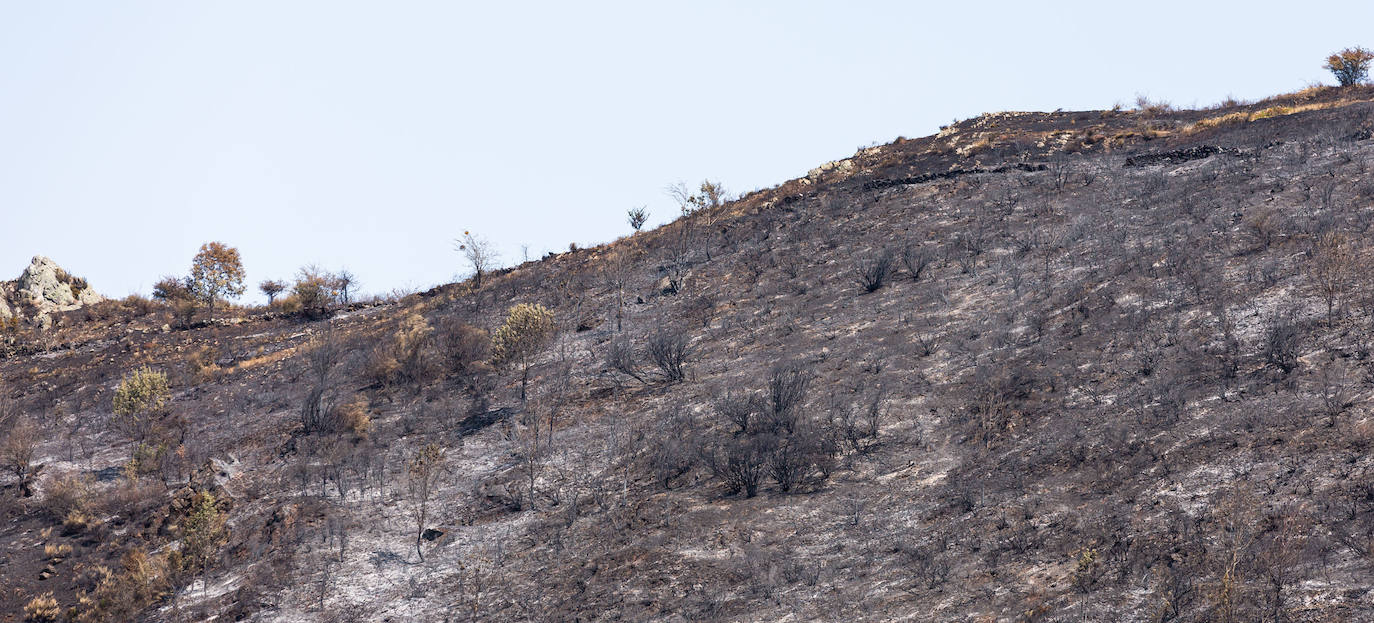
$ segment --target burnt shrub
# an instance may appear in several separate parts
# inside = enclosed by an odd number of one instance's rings
[[[712,402],[713,408],[725,421],[737,427],[736,434],[748,433],[756,422],[757,416],[763,413],[766,407],[763,399],[755,393],[739,393],[728,391],[717,396]]]
[[[711,472],[726,488],[728,494],[743,492],[750,498],[757,496],[759,486],[764,477],[769,457],[769,449],[764,441],[758,436],[744,436],[740,437],[723,437],[703,449],[702,456],[703,462]]]
[[[819,483],[828,478],[833,469],[834,460],[838,449],[832,437],[824,427],[808,421],[801,424],[790,435],[766,434],[759,440],[768,449],[767,460],[768,473],[782,492],[789,492],[800,485]]]
[[[663,381],[670,383],[684,380],[686,376],[685,365],[692,352],[688,336],[681,330],[670,327],[663,327],[651,335],[647,341],[645,351],[647,358],[657,369]]]
[[[768,388],[767,422],[762,425],[771,431],[789,433],[794,432],[799,415],[801,405],[805,398],[811,379],[810,375],[799,363],[786,363],[775,367],[771,370]]]
[[[855,277],[866,293],[876,292],[885,285],[891,273],[893,260],[892,254],[887,249],[876,254],[859,259],[855,268]]]
[[[903,247],[901,257],[902,262],[912,280],[918,280],[934,258],[934,255],[928,248],[912,243]]]
[[[450,370],[460,374],[477,372],[486,368],[491,355],[491,339],[488,331],[451,317],[440,322],[437,333],[439,343],[447,361],[447,365]]]
[[[879,426],[884,407],[885,397],[883,392],[880,390],[875,392],[859,405],[852,404],[846,399],[832,395],[828,412],[828,426],[835,436],[837,444],[846,445],[856,452],[865,453],[871,450],[877,443]]]
[[[671,489],[672,482],[690,471],[697,463],[700,452],[700,443],[696,435],[694,423],[689,414],[679,411],[666,418],[660,432],[651,439],[649,449],[649,462],[656,480],[662,484],[665,489]]]
[[[1276,312],[1268,318],[1264,328],[1262,350],[1266,364],[1276,367],[1284,374],[1292,372],[1297,366],[1301,348],[1301,330],[1292,312]]]
[[[648,382],[639,367],[634,347],[628,338],[622,336],[614,339],[608,344],[605,364],[608,369],[647,384]]]

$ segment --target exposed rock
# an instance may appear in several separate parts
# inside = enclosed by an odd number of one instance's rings
[[[59,279],[60,266],[45,256],[35,256],[18,280],[18,291],[21,296],[25,296],[42,311],[50,311],[77,304],[77,299],[70,285]]]
[[[50,313],[73,310],[105,299],[87,286],[84,279],[74,277],[65,271],[52,260],[43,256],[36,256],[16,281],[0,284],[0,320],[22,315],[23,310],[30,310],[35,320],[41,321]]]
[[[810,170],[807,176],[809,180],[815,181],[820,179],[822,175],[833,170],[843,174],[852,171],[854,166],[852,160],[847,158],[842,160],[828,162]]]

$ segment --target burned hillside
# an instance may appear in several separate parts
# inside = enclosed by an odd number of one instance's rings
[[[13,620],[488,621],[757,621],[1330,621],[1374,618],[1374,424],[1368,400],[1374,383],[1374,249],[1367,242],[1374,219],[1374,90],[1322,88],[1258,103],[1187,112],[1156,105],[1133,110],[988,114],[948,126],[938,135],[872,147],[782,184],[725,202],[703,201],[670,225],[395,299],[329,306],[317,315],[295,308],[219,308],[212,317],[180,318],[172,306],[131,296],[54,314],[49,327],[9,326],[0,368],[6,490],[0,492],[0,610]],[[137,370],[166,377],[166,404],[127,401]],[[150,414],[141,429],[122,412]]]

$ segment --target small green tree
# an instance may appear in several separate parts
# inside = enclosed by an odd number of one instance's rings
[[[529,371],[535,357],[548,345],[555,333],[554,314],[542,305],[523,303],[511,307],[504,325],[497,330],[493,337],[492,343],[493,361],[498,365],[517,365],[521,371],[521,401],[526,401]]]
[[[133,371],[122,380],[113,397],[113,409],[115,416],[115,426],[134,442],[133,453],[137,452],[147,439],[158,433],[168,413],[168,403],[171,397],[170,386],[166,374],[144,366]]]
[[[1352,86],[1367,80],[1370,63],[1374,60],[1374,53],[1362,47],[1351,47],[1330,55],[1326,60],[1324,68],[1332,72],[1342,87]]]
[[[245,275],[238,249],[217,242],[204,243],[193,260],[190,278],[190,288],[195,297],[207,306],[212,315],[215,301],[222,297],[236,298],[242,295],[245,290],[243,282]]]
[[[194,577],[203,573],[214,560],[227,537],[224,513],[218,508],[218,502],[213,494],[207,491],[196,493],[192,501],[190,511],[180,524],[182,543],[175,561],[180,569]]]

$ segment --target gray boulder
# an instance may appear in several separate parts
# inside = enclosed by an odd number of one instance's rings
[[[47,312],[71,307],[77,305],[77,299],[69,284],[59,278],[59,273],[65,274],[55,262],[43,256],[35,256],[21,275],[17,283],[19,294],[34,304],[40,311]]]
[[[16,282],[17,293],[20,299],[28,302],[35,306],[40,314],[58,311],[66,311],[99,302],[104,298],[84,285],[84,280],[75,279],[63,270],[52,260],[43,256],[35,256]]]
[[[71,310],[103,301],[103,297],[88,287],[84,279],[73,277],[50,259],[42,256],[35,256],[17,280],[0,283],[0,320],[31,315],[30,321],[42,321],[51,313]]]

